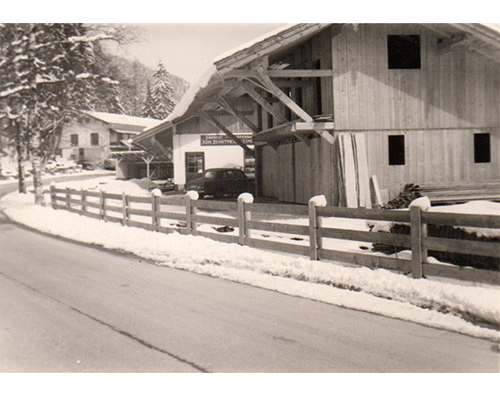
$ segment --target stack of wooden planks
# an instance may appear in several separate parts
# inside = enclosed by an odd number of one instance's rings
[[[461,203],[473,200],[485,200],[500,201],[500,180],[492,181],[469,184],[429,185],[421,185],[421,195],[429,197],[432,204],[447,203]]]

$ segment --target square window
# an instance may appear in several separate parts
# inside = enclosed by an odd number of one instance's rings
[[[478,133],[474,135],[474,163],[490,163],[491,161],[490,133]]]
[[[77,134],[73,134],[69,136],[71,137],[70,138],[71,146],[76,147],[74,146],[78,146],[78,136]]]
[[[388,53],[388,69],[421,69],[420,40],[420,35],[388,35],[387,39]]]
[[[90,138],[91,136],[91,145],[94,146],[98,146],[99,144],[99,134],[97,133],[91,133]]]
[[[204,153],[185,153],[186,169],[186,173],[191,174],[198,174],[203,172],[204,170]]]
[[[405,148],[404,135],[392,135],[388,137],[388,141],[389,165],[405,165]]]

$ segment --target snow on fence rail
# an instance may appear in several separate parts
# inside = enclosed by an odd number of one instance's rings
[[[492,257],[500,257],[500,243],[427,237],[427,224],[490,228],[500,228],[500,216],[424,212],[418,207],[413,207],[408,211],[373,209],[360,209],[320,206],[312,198],[308,206],[280,204],[249,203],[240,197],[237,203],[197,200],[187,195],[183,197],[162,197],[154,194],[149,197],[70,189],[58,189],[52,186],[50,190],[51,204],[54,209],[63,209],[83,215],[106,221],[119,222],[125,226],[139,227],[149,230],[167,233],[176,231],[185,234],[205,236],[222,242],[235,243],[252,247],[308,256],[313,260],[324,259],[351,263],[374,268],[382,268],[409,273],[415,278],[431,275],[500,285],[500,272],[427,262],[427,249]],[[411,249],[411,260],[374,254],[367,254],[330,249],[323,245],[327,239],[339,239],[379,243]],[[406,223],[411,227],[410,235],[325,227],[322,220],[326,218],[339,218],[373,220]],[[287,224],[277,221],[252,220],[252,213],[283,215],[291,215],[308,219],[308,225]],[[252,233],[256,230],[295,235],[298,243],[286,243],[262,239]],[[214,224],[238,231],[238,236],[219,233]],[[203,224],[212,227],[200,229]],[[228,217],[224,212],[233,214]]]

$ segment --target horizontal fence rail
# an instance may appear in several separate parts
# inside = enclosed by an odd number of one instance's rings
[[[299,205],[251,203],[239,198],[237,202],[228,202],[197,200],[190,197],[132,196],[121,194],[71,189],[62,189],[51,186],[50,193],[52,207],[111,222],[118,222],[125,226],[136,227],[165,233],[176,232],[187,235],[199,235],[223,242],[239,244],[257,248],[308,256],[313,260],[321,259],[352,263],[373,268],[384,268],[410,274],[416,279],[426,275],[452,278],[500,285],[500,272],[446,264],[429,263],[427,255],[429,250],[500,258],[500,243],[427,236],[428,224],[467,227],[500,229],[500,216],[426,212],[417,207],[405,210],[360,209],[320,206],[311,199],[309,206]],[[369,254],[328,249],[323,246],[326,239],[357,241],[382,244],[411,250],[411,260],[376,253]],[[370,220],[407,224],[410,229],[409,235],[386,232],[361,231],[323,226],[325,218],[340,218]],[[307,224],[290,224],[276,220],[256,220],[251,217],[265,214],[306,220]],[[289,236],[280,241],[262,239],[270,237],[272,233]],[[215,232],[198,229],[203,224],[210,225]],[[237,232],[237,235],[217,232],[219,228]],[[268,235],[263,233],[255,234],[257,230],[271,233]]]

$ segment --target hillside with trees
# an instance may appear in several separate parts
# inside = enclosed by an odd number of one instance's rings
[[[154,76],[155,70],[146,66],[137,60],[131,60],[120,56],[108,54],[101,51],[100,56],[100,61],[103,67],[115,80],[119,81],[118,90],[118,95],[125,114],[133,116],[143,116],[143,111],[147,96],[147,90],[148,82],[152,90],[154,86]],[[168,73],[169,82],[173,89],[172,98],[175,104],[179,102],[182,97],[189,87],[189,83],[180,77]],[[95,110],[102,111],[110,111],[105,108]]]

